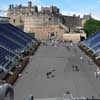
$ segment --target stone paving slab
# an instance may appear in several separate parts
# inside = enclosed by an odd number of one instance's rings
[[[63,97],[65,91],[69,90],[75,98],[76,97],[86,96],[90,97],[94,96],[99,98],[100,92],[100,81],[95,78],[94,75],[94,71],[96,71],[96,65],[94,64],[91,65],[87,63],[86,62],[86,61],[90,59],[77,47],[71,47],[71,51],[67,50],[64,46],[63,48],[57,47],[53,47],[49,46],[46,48],[45,46],[41,46],[37,51],[33,57],[32,56],[31,61],[25,69],[23,73],[21,78],[19,78],[15,85],[15,100],[23,100],[25,96],[26,97],[31,94],[36,98],[40,98],[44,100],[46,100],[42,98],[50,98]],[[52,69],[56,69],[56,71],[51,73],[52,74],[50,77],[53,75],[54,75],[54,77],[49,79],[47,79],[46,73],[50,71]],[[74,63],[74,65],[78,64],[79,66],[80,72],[73,72],[72,66]],[[85,63],[81,63],[80,60],[80,55],[82,55],[84,59],[85,59]],[[77,52],[74,51],[76,50]]]

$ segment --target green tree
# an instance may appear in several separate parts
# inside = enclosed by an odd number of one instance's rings
[[[87,37],[91,35],[91,34],[96,32],[99,31],[100,31],[100,21],[94,19],[90,19],[86,21],[84,25],[84,30],[86,34],[87,32]]]

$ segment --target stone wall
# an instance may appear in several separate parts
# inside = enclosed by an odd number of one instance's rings
[[[11,15],[9,21],[9,22],[15,26],[16,26],[20,28],[23,30],[24,26],[24,18],[26,17],[19,15]]]
[[[80,16],[76,16],[75,15],[71,16],[62,16],[63,18],[63,24],[69,28],[69,32],[74,32],[76,28],[76,27],[80,26],[81,28],[82,24],[82,18],[81,20]]]
[[[44,25],[46,26],[42,26],[35,28],[37,27],[33,28],[30,28],[30,31],[34,33],[35,33],[35,37],[39,39],[48,39],[48,35],[52,32],[54,32],[55,35],[56,33],[56,39],[61,39],[64,33],[64,29],[62,28],[58,25]]]
[[[28,33],[28,32],[31,33],[37,33],[35,34],[36,38],[43,39],[49,38],[48,37],[48,32],[55,32],[56,33],[57,31],[57,34],[60,28],[57,20],[56,17],[51,17],[51,20],[49,20],[49,16],[45,16],[47,15],[43,16],[33,16],[25,17],[24,26],[24,31]]]
[[[80,41],[80,33],[71,33],[69,34],[63,34],[63,40],[68,40],[71,41],[69,40],[76,41]]]

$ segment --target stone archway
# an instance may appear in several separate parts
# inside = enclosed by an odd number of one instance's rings
[[[57,37],[57,32],[48,32],[48,39],[50,40],[58,38]]]

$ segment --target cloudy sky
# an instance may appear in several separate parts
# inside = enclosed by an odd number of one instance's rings
[[[91,12],[91,15],[95,18],[100,20],[100,0],[31,0],[33,3],[33,5],[38,5],[39,7],[42,6],[49,6],[53,4],[54,5],[58,6],[60,8],[60,12],[66,15],[66,14],[68,15],[72,15],[74,14],[83,16],[81,15],[86,14],[90,14]],[[28,0],[0,0],[0,10],[3,10],[7,9],[9,4],[20,4],[27,5]],[[2,13],[1,14],[2,16]]]

